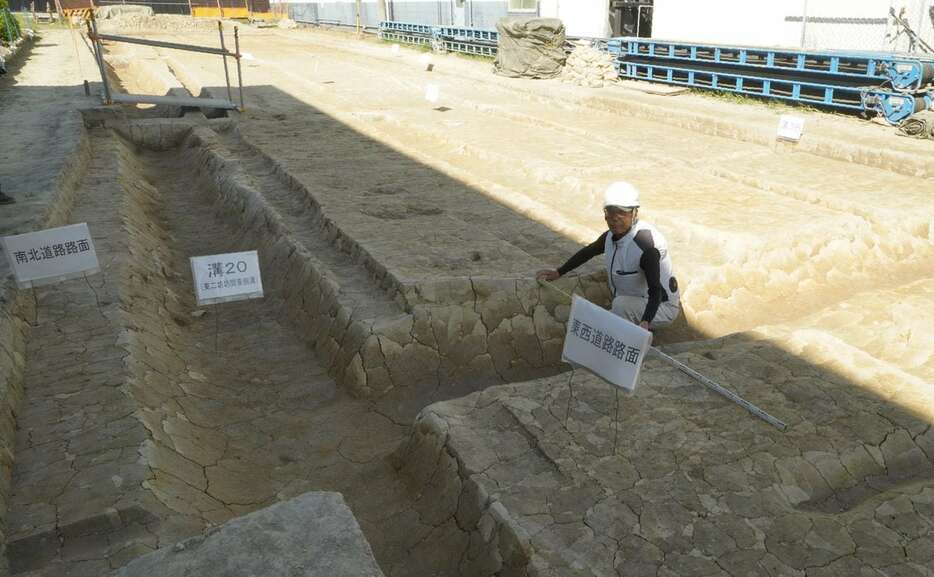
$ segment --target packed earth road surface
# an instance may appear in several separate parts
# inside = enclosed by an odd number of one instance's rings
[[[3,235],[78,222],[89,223],[102,272],[36,289],[17,289],[9,274],[3,293],[0,516],[9,573],[22,576],[104,575],[147,553],[309,490],[342,492],[385,575],[395,577],[629,575],[842,576],[934,575],[934,161],[934,143],[898,138],[889,126],[813,111],[797,111],[808,123],[800,144],[775,141],[778,115],[790,111],[687,94],[659,97],[625,84],[598,89],[496,77],[488,61],[436,54],[430,71],[420,53],[340,32],[240,27],[244,111],[225,114],[173,107],[99,106],[100,78],[84,40],[68,30],[47,30],[0,82],[0,184],[18,203],[1,208]],[[602,190],[614,180],[629,180],[643,192],[640,216],[665,233],[682,290],[683,319],[654,336],[659,347],[788,423],[782,433],[649,355],[636,394],[622,397],[605,382],[560,362],[571,291],[606,307],[609,295],[601,258],[547,287],[534,281],[535,270],[555,267],[603,232]],[[229,97],[219,56],[107,42],[108,73],[116,89],[137,93]],[[258,250],[265,298],[199,307],[194,299],[190,256]],[[145,38],[214,46],[218,36],[205,25],[175,26],[157,19],[107,25]],[[438,86],[438,102],[424,98],[428,85]]]

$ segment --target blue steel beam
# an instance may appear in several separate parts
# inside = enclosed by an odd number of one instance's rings
[[[701,63],[732,68],[742,68],[783,73],[800,73],[810,75],[813,79],[826,77],[829,84],[864,84],[879,85],[886,83],[895,90],[914,92],[922,90],[934,80],[934,59],[922,56],[850,51],[800,51],[785,49],[742,47],[687,43],[624,37],[609,39],[608,51],[625,61],[648,63],[655,60],[682,62],[690,68],[690,63]]]
[[[497,47],[493,45],[465,42],[461,42],[443,39],[442,44],[444,50],[454,52],[491,57],[495,57],[497,53]]]
[[[391,21],[379,21],[379,27],[380,31],[386,30],[391,31],[411,33],[427,35],[429,36],[433,34],[436,27],[429,25],[415,23],[411,23]]]
[[[399,33],[391,31],[386,31],[380,30],[379,37],[384,40],[395,41],[403,43],[419,45],[431,45],[432,41],[431,37],[409,34]]]
[[[457,41],[488,43],[496,44],[498,41],[498,32],[494,30],[479,29],[460,27],[440,27],[439,32],[440,37]]]
[[[715,70],[701,70],[650,63],[618,62],[620,77],[723,91],[854,111],[872,111],[882,115],[889,123],[896,124],[913,113],[926,108],[934,101],[934,92],[911,94],[896,92],[870,87],[839,86],[799,81],[792,79],[779,79],[732,72],[723,72]]]

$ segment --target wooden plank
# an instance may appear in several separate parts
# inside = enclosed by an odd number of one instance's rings
[[[672,96],[688,92],[689,88],[645,81],[625,80],[620,80],[617,84],[621,87],[638,91],[650,94],[666,96]]]

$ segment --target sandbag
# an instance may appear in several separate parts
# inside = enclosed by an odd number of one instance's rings
[[[550,18],[532,18],[504,17],[499,20],[496,26],[499,34],[497,55],[494,64],[494,72],[499,75],[510,77],[539,78],[552,78],[559,75],[565,63],[566,55],[564,51],[565,37],[565,28],[561,20]]]

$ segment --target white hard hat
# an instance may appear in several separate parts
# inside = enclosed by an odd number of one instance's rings
[[[604,207],[610,206],[614,206],[626,208],[635,208],[639,207],[639,192],[634,186],[627,182],[622,181],[618,181],[609,185],[605,192],[604,199]]]

